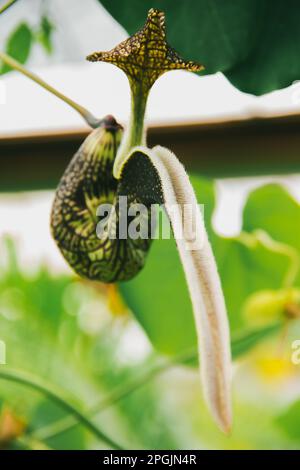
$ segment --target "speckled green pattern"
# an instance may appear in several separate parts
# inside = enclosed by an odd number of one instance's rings
[[[106,52],[95,52],[86,58],[90,61],[102,61],[111,63],[122,69],[126,74],[133,89],[138,85],[142,85],[143,92],[146,94],[158,78],[164,73],[171,70],[186,70],[194,72],[201,71],[204,67],[200,64],[190,61],[186,61],[167,43],[166,36],[165,14],[160,10],[151,8],[149,11],[145,25],[135,34],[118,45],[110,51]]]

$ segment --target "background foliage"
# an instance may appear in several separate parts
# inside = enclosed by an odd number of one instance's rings
[[[199,202],[204,205],[206,223],[220,272],[230,319],[233,358],[238,366],[235,376],[235,422],[232,435],[226,438],[216,430],[204,407],[195,370],[195,334],[190,303],[174,240],[159,239],[154,242],[145,268],[138,277],[111,290],[102,285],[84,282],[70,275],[52,275],[45,265],[31,276],[20,267],[14,240],[3,238],[1,261],[5,259],[0,274],[0,334],[9,346],[7,351],[9,367],[0,366],[0,448],[63,449],[67,448],[84,449],[106,446],[87,423],[78,422],[65,404],[70,403],[101,431],[106,433],[126,448],[253,448],[300,448],[299,424],[300,407],[297,377],[300,371],[291,361],[290,343],[300,334],[300,277],[299,204],[285,189],[277,185],[264,186],[250,193],[243,211],[242,231],[237,237],[223,238],[211,226],[216,197],[214,183],[193,174],[192,180]],[[289,85],[299,77],[300,61],[298,51],[300,6],[298,1],[245,0],[119,1],[102,0],[101,4],[132,34],[144,23],[149,7],[158,7],[166,12],[169,42],[184,56],[204,63],[207,73],[223,72],[230,81],[241,90],[259,95]],[[1,48],[24,64],[29,59],[33,43],[40,43],[51,54],[53,23],[44,13],[37,27],[23,21],[13,30]],[[128,349],[128,345],[139,340],[144,344],[143,352]],[[23,372],[27,374],[21,385],[11,380]],[[10,72],[9,68],[2,64],[0,74]],[[39,393],[34,385],[37,379],[42,385]],[[54,388],[57,401],[49,391]]]
[[[298,448],[298,423],[295,418],[298,402],[267,405],[270,382],[275,387],[295,379],[299,371],[292,364],[289,344],[299,333],[299,322],[288,318],[286,308],[292,302],[296,309],[300,304],[298,273],[295,269],[295,256],[299,262],[300,251],[287,244],[282,227],[291,215],[285,209],[278,218],[278,207],[299,206],[281,186],[265,186],[251,193],[245,205],[244,214],[252,208],[258,220],[265,210],[262,201],[266,191],[277,192],[274,209],[268,212],[270,220],[278,220],[273,225],[272,240],[263,230],[262,224],[254,224],[252,233],[244,231],[237,238],[222,238],[211,229],[214,200],[214,187],[212,182],[193,176],[193,183],[201,203],[205,203],[207,223],[217,256],[232,326],[232,352],[242,371],[248,370],[251,390],[260,390],[260,403],[255,403],[241,390],[235,397],[236,420],[232,436],[226,439],[214,427],[202,403],[196,369],[195,337],[189,299],[173,240],[154,240],[146,268],[136,279],[120,286],[126,306],[115,289],[109,292],[105,286],[87,282],[68,276],[52,276],[43,265],[36,274],[30,276],[19,269],[14,244],[7,238],[1,252],[7,260],[0,279],[0,333],[9,346],[9,368],[25,371],[43,380],[47,387],[55,387],[81,410],[98,409],[101,413],[92,412],[93,422],[125,447],[174,448],[197,446],[231,448],[247,447],[254,448]],[[0,371],[2,413],[0,420],[0,441],[4,447],[33,448],[86,448],[104,445],[84,427],[69,419],[69,411],[28,387],[17,385],[3,380],[3,367]],[[135,323],[132,312],[144,329],[155,347],[147,353],[128,355],[123,343]],[[283,332],[288,324],[289,338],[283,352],[277,354]],[[258,415],[264,424],[265,432],[254,437],[256,424],[253,417]],[[282,298],[279,293],[292,291],[298,294]],[[134,342],[143,333],[134,330]],[[266,293],[276,300],[264,302]],[[286,284],[288,270],[294,275]],[[174,365],[188,362],[191,367]]]

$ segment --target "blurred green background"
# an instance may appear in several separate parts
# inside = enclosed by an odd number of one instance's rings
[[[295,263],[299,265],[298,239],[282,229],[283,222],[287,225],[292,209],[299,220],[300,205],[279,185],[267,185],[250,193],[244,211],[248,231],[235,238],[223,238],[210,230],[224,288],[232,328],[232,351],[235,362],[234,373],[234,424],[231,436],[224,436],[214,425],[203,402],[196,363],[195,338],[189,302],[173,240],[155,240],[146,267],[136,279],[120,286],[109,286],[83,281],[71,275],[51,273],[45,264],[29,271],[19,266],[16,245],[10,237],[3,237],[1,242],[2,264],[0,280],[0,337],[5,340],[7,365],[0,366],[1,400],[0,441],[3,448],[34,448],[75,449],[106,448],[107,444],[84,423],[78,423],[78,417],[50,394],[48,390],[72,405],[103,432],[123,447],[156,449],[199,448],[254,449],[299,448],[299,365],[292,363],[292,342],[300,337],[300,323],[297,319],[300,302],[299,278]],[[194,187],[202,194],[200,201],[205,204],[208,227],[214,186],[211,182],[193,176]],[[275,209],[267,211],[270,217],[259,220],[259,214],[265,214],[266,194],[271,193]],[[285,208],[285,220],[276,224],[276,214],[281,203]],[[36,382],[43,387],[42,392],[36,390]],[[140,325],[151,339],[152,347]],[[15,376],[19,377],[22,383],[15,383]]]
[[[270,183],[247,192],[241,207],[241,231],[236,236],[226,237],[216,231],[214,221],[218,200],[215,182],[193,174],[191,178],[199,203],[204,205],[206,225],[216,258],[226,299],[232,337],[234,423],[232,433],[226,437],[216,428],[204,405],[197,366],[196,339],[190,301],[174,240],[155,239],[144,270],[132,281],[118,285],[108,286],[81,280],[68,270],[56,270],[41,256],[24,260],[24,244],[7,229],[11,195],[2,194],[0,198],[1,215],[0,262],[0,348],[4,364],[0,364],[0,449],[100,449],[109,447],[162,449],[300,449],[300,358],[295,341],[300,339],[300,204],[293,194],[282,185]],[[129,33],[135,32],[144,20],[147,9],[152,6],[166,9],[171,43],[189,57],[207,63],[207,74],[221,71],[238,89],[258,95],[290,85],[299,78],[300,64],[297,47],[299,2],[291,0],[282,2],[234,0],[210,2],[206,0],[186,2],[156,1],[134,1],[101,2]],[[60,45],[55,39],[56,24],[48,10],[47,2],[31,0],[31,5],[38,9],[38,21],[19,19],[0,33],[1,48],[21,62],[54,63],[78,59],[73,40],[69,14],[63,19],[68,25],[70,48],[61,42],[63,31],[59,30]],[[26,215],[32,202],[43,201],[43,193],[15,193],[14,205],[26,206],[20,232],[27,230],[33,219]],[[32,248],[44,234],[39,219],[32,228]],[[178,34],[178,21],[183,17],[187,20],[185,34]],[[0,22],[18,6],[22,4],[21,0],[3,13]],[[2,63],[1,74],[5,77],[11,70]],[[95,0],[93,8],[102,8]],[[198,15],[193,12],[196,4]]]

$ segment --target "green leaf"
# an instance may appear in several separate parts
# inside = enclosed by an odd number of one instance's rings
[[[196,337],[192,309],[184,275],[177,251],[175,242],[172,237],[170,240],[155,240],[149,254],[145,267],[139,275],[132,281],[120,284],[121,291],[127,303],[146,332],[157,350],[167,354],[178,354],[196,346]],[[214,193],[212,183],[195,176],[192,181],[199,203],[204,204],[206,223],[215,254],[222,282],[232,331],[239,331],[246,326],[244,319],[241,314],[242,307],[247,297],[257,290],[266,289],[279,289],[291,262],[286,254],[275,252],[254,234],[243,234],[239,237],[233,238],[222,238],[213,233],[210,226],[210,221],[214,206]]]
[[[232,83],[241,90],[258,95],[288,86],[298,79],[300,74],[300,61],[298,47],[300,40],[300,30],[299,26],[300,4],[297,0],[276,1],[265,0],[179,0],[175,2],[171,0],[129,0],[125,2],[121,0],[99,0],[119,23],[131,34],[135,33],[145,22],[147,11],[151,8],[158,8],[166,12],[168,42],[185,58],[198,61],[206,66],[206,73],[223,72]]]
[[[27,61],[30,53],[33,39],[33,35],[31,30],[29,26],[25,23],[20,23],[10,36],[7,41],[6,46],[6,53],[18,61],[23,64]],[[8,65],[3,64],[0,70],[0,74],[4,74],[12,70]]]
[[[288,191],[278,184],[270,184],[259,188],[250,193],[245,205],[243,213],[243,229],[250,232],[259,228],[265,230],[272,238],[295,248],[300,252],[300,204],[290,195]]]
[[[54,26],[47,16],[43,16],[41,20],[39,31],[37,32],[36,37],[37,41],[41,44],[44,49],[49,55],[53,53],[52,35],[54,28]]]
[[[300,401],[296,401],[283,413],[278,417],[277,417],[275,421],[288,436],[293,439],[298,440],[300,439],[300,429],[299,425],[300,419]]]

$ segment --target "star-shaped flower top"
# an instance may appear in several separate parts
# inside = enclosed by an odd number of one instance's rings
[[[192,61],[186,61],[181,58],[174,49],[169,46],[166,39],[165,14],[161,11],[157,9],[149,9],[148,16],[146,22],[142,29],[132,36],[118,45],[110,51],[106,52],[96,52],[88,56],[86,60],[93,61],[102,61],[111,63],[117,66],[125,72],[133,88],[141,84],[144,94],[148,92],[156,80],[164,73],[171,70],[183,69],[193,72],[201,71],[204,67]]]

